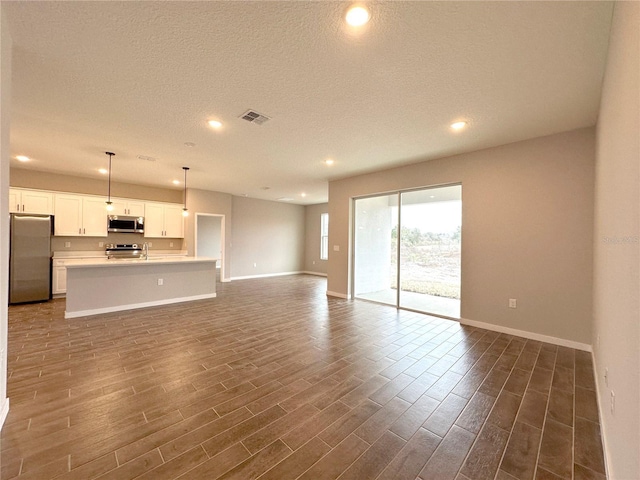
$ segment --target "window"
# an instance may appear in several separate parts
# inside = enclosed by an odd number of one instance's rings
[[[329,217],[328,213],[322,213],[321,216],[321,227],[320,231],[321,231],[320,237],[321,241],[320,258],[322,260],[328,260],[328,227]]]

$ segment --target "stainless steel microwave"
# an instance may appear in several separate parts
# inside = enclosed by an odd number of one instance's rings
[[[144,233],[144,217],[139,217],[116,215],[108,215],[108,232],[129,233]]]

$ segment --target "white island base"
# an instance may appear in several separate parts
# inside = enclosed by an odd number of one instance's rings
[[[174,259],[162,258],[143,260],[108,260],[102,259],[91,263],[67,264],[67,285],[65,319],[146,307],[204,299],[216,297],[216,259],[193,257],[179,257]]]

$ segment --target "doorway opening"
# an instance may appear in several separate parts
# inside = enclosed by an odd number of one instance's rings
[[[220,214],[214,214],[196,213],[195,218],[195,256],[209,257],[218,259],[217,266],[220,281],[225,282],[231,281],[226,277],[225,264],[225,216]]]
[[[460,318],[462,203],[462,185],[448,185],[354,199],[353,297],[392,305],[401,308],[452,318]]]

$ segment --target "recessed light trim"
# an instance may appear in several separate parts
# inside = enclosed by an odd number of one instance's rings
[[[368,10],[364,7],[360,5],[356,5],[351,7],[347,12],[345,19],[347,23],[351,26],[355,27],[359,27],[365,25],[370,19],[370,14]]]
[[[108,170],[104,168],[102,168],[98,169],[98,171],[99,173],[104,175],[108,174]]]
[[[459,121],[452,123],[450,126],[452,129],[458,131],[463,129],[467,126],[467,122],[465,121]]]
[[[180,185],[180,181],[175,179],[171,182],[175,185]]]
[[[332,159],[326,159],[324,163],[329,166],[333,165],[336,162]]]
[[[21,162],[26,162],[30,161],[30,158],[26,156],[22,155],[18,155],[17,157],[16,155],[16,159]]]
[[[192,142],[186,142],[183,144],[187,147],[191,148],[195,147],[196,144]]]
[[[209,126],[216,130],[221,128],[222,127],[222,123],[220,121],[216,120],[209,120],[208,123]]]
[[[303,191],[300,195],[302,196],[300,197],[306,197],[307,194],[304,192]]]

